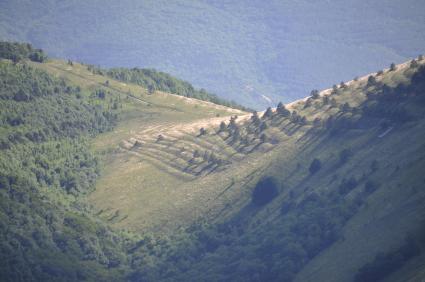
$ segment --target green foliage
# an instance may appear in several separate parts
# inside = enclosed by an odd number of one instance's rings
[[[368,77],[367,84],[368,86],[372,86],[376,85],[377,82],[375,76],[371,75]]]
[[[126,260],[123,241],[101,223],[91,218],[83,202],[78,201],[79,196],[91,190],[99,174],[99,162],[89,149],[89,138],[112,128],[116,119],[116,113],[103,109],[105,102],[91,100],[86,93],[46,74],[23,64],[16,65],[6,62],[0,62],[0,139],[2,143],[0,158],[0,226],[0,260],[2,281],[11,281],[88,280],[112,278],[117,274],[115,268],[121,267]]]
[[[366,182],[364,186],[364,193],[368,194],[372,194],[374,192],[379,188],[379,184],[377,182],[370,180],[366,181]]]
[[[356,282],[370,282],[381,281],[401,267],[410,259],[421,254],[422,251],[419,244],[414,238],[408,237],[403,245],[398,249],[394,251],[384,254],[382,253],[376,256],[374,260],[360,268],[357,273],[354,280]]]
[[[310,95],[313,99],[317,99],[321,96],[319,96],[319,91],[316,89],[315,89],[311,91]]]
[[[252,194],[252,201],[255,205],[259,206],[263,206],[271,201],[278,195],[279,191],[279,185],[277,179],[273,177],[265,177],[258,182],[255,187]]]
[[[155,69],[143,69],[135,68],[131,69],[121,68],[113,68],[105,70],[92,66],[88,66],[89,70],[96,74],[105,75],[117,80],[130,83],[134,83],[148,89],[148,93],[151,94],[158,90],[178,95],[210,102],[217,104],[239,109],[244,110],[250,110],[231,101],[229,102],[213,94],[207,92],[203,89],[195,89],[190,83],[176,78],[166,73],[154,70]]]
[[[341,195],[345,195],[349,193],[351,191],[358,186],[358,182],[356,178],[353,176],[352,176],[347,179],[343,179],[339,187],[339,192]]]
[[[283,116],[285,117],[289,117],[290,115],[290,111],[286,109],[285,105],[281,102],[277,105],[277,112],[278,114]]]
[[[222,132],[226,130],[227,128],[226,124],[223,120],[220,124],[219,128],[219,132]]]
[[[310,174],[314,174],[319,171],[322,167],[322,164],[320,160],[316,158],[315,158],[310,165],[309,170]]]
[[[30,44],[24,43],[12,43],[8,42],[0,41],[0,59],[8,59],[14,62],[18,62],[24,59],[28,59],[35,62],[44,62],[47,58],[42,49],[34,49]]]
[[[272,107],[268,107],[264,113],[262,117],[264,119],[272,117],[273,113],[272,109],[270,108]]]
[[[351,149],[347,148],[343,149],[339,154],[339,160],[340,164],[344,164],[347,163],[348,160],[352,157],[353,153]]]

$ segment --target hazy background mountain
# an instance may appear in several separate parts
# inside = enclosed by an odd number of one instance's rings
[[[52,56],[63,57],[103,66],[150,67],[171,73],[219,95],[251,107],[262,108],[270,104],[269,97],[275,104],[279,99],[285,102],[307,95],[311,89],[325,87],[360,74],[378,70],[392,62],[398,63],[423,52],[425,44],[425,20],[423,16],[425,5],[422,0],[338,1],[268,1],[266,5],[260,0],[246,1],[138,1],[126,0],[122,1],[42,0],[38,1],[18,0],[1,0],[0,5],[0,39],[26,41],[46,50]]]

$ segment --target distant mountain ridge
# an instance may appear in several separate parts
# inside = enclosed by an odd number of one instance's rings
[[[44,49],[54,57],[66,58],[104,67],[154,68],[171,74],[191,82],[196,88],[203,88],[224,98],[260,110],[281,101],[288,102],[308,95],[311,89],[318,89],[347,80],[360,73],[369,73],[385,67],[390,62],[400,63],[423,52],[425,23],[423,19],[424,2],[419,0],[347,1],[270,1],[266,2],[257,0],[248,2],[196,0],[192,1],[138,1],[124,0],[119,3],[112,1],[50,1],[9,0],[0,2],[0,39],[29,42]]]

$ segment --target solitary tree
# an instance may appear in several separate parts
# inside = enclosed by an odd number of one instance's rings
[[[319,159],[315,158],[312,162],[309,168],[309,170],[311,174],[315,174],[317,172],[321,169],[322,165],[321,161]]]
[[[236,116],[232,116],[230,119],[229,126],[227,126],[231,129],[233,129],[237,127],[236,122],[237,116],[235,115]]]
[[[157,140],[157,142],[163,141],[164,139],[163,135],[159,134],[161,135],[158,135]]]
[[[261,118],[265,119],[263,118],[268,118],[272,117],[273,113],[272,109],[270,108],[272,107],[268,107],[263,115],[263,117]]]
[[[279,104],[277,106],[277,112],[278,114],[283,116],[285,117],[289,117],[290,115],[290,111],[286,109],[285,105],[281,102],[279,102]]]
[[[209,155],[210,156],[208,152],[209,151],[205,151],[203,156],[203,160],[206,161],[210,160],[209,159]]]
[[[227,127],[226,128],[226,123],[223,121],[220,123],[219,132],[221,132],[225,131]]]
[[[393,63],[391,63],[390,67],[390,71],[395,71],[396,69],[396,65]]]
[[[251,117],[251,121],[255,124],[258,124],[259,120],[260,121],[257,111],[254,111]]]
[[[259,129],[261,130],[259,131],[263,131],[267,129],[268,127],[267,123],[266,122],[262,122]]]
[[[313,103],[313,98],[311,97],[309,98],[305,101],[304,108],[306,108],[310,107]]]
[[[339,160],[340,164],[344,164],[350,159],[352,155],[352,151],[351,150],[346,148],[347,149],[343,149],[339,154]]]
[[[327,95],[323,97],[323,103],[324,105],[328,105],[330,103],[330,99],[328,95]]]
[[[318,99],[319,97],[319,91],[316,89],[315,89],[311,91],[310,95],[311,95],[313,99]]]
[[[335,98],[332,98],[330,101],[330,103],[332,107],[336,107],[337,106],[337,102]]]
[[[193,153],[193,158],[197,158],[200,157],[200,154],[198,150],[195,150]]]
[[[371,74],[368,78],[367,83],[368,86],[372,86],[376,84],[376,82],[377,82],[375,77],[372,75]]]
[[[410,64],[411,69],[412,68],[415,68],[419,66],[418,62],[414,59],[413,59]]]
[[[148,87],[148,93],[149,95],[154,94],[155,90],[155,86],[151,84],[149,84]]]
[[[348,102],[344,103],[341,109],[343,112],[347,112],[350,111],[351,108]]]
[[[316,127],[321,126],[322,122],[320,118],[318,117],[316,117],[313,122],[313,125]]]
[[[256,185],[256,186],[253,191],[252,196],[252,200],[253,204],[258,206],[262,206],[270,202],[277,196],[279,192],[278,190],[279,184],[277,180],[273,177],[268,177],[261,179]]]
[[[206,129],[202,127],[201,129],[200,127],[200,131],[199,136],[202,136],[207,134],[207,130]]]
[[[266,134],[262,133],[264,134],[261,134],[260,139],[261,143],[265,143],[267,140],[268,139]]]

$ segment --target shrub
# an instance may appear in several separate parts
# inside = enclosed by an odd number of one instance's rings
[[[345,195],[349,193],[351,191],[358,186],[358,182],[355,177],[354,178],[353,176],[348,179],[344,179],[340,185],[339,188],[339,192],[341,195]]]
[[[193,158],[197,158],[200,157],[200,154],[198,150],[195,150],[193,153]]]
[[[261,142],[263,143],[267,141],[268,139],[267,135],[265,134],[261,134],[260,139]]]
[[[312,90],[310,94],[313,99],[318,99],[320,95],[319,96],[319,91],[317,89],[313,89],[315,90]]]
[[[348,102],[347,102],[342,105],[341,110],[344,112],[349,112],[351,108]]]
[[[346,148],[347,149],[343,149],[339,154],[339,160],[340,164],[344,164],[351,158],[352,154],[353,154],[351,150]]]
[[[0,58],[9,59],[16,63],[25,58],[35,62],[43,62],[48,58],[41,49],[34,49],[30,44],[20,43],[0,42]]]
[[[263,117],[261,118],[265,119],[263,118],[268,118],[272,117],[273,113],[272,109],[270,108],[272,107],[268,107],[264,114],[263,113]]]
[[[419,66],[418,62],[414,59],[413,59],[410,64],[411,69],[412,68],[415,68]]]
[[[278,189],[279,185],[277,180],[273,177],[269,176],[261,179],[256,185],[256,186],[253,191],[252,196],[252,201],[255,205],[260,206],[262,206],[268,203],[274,199],[278,194]]]
[[[262,122],[260,125],[259,129],[261,130],[259,131],[263,131],[267,129],[268,127],[268,126],[266,122]]]
[[[200,128],[199,136],[202,136],[207,134],[207,130],[206,129],[202,127],[203,128]]]
[[[316,117],[313,122],[313,125],[316,127],[318,127],[322,125],[322,120],[318,117]]]
[[[391,63],[390,67],[390,71],[395,71],[396,69],[396,65],[393,63]]]
[[[322,165],[321,161],[319,159],[315,158],[312,162],[309,168],[309,170],[311,174],[315,174],[317,172],[321,169]]]
[[[151,84],[149,84],[147,88],[148,92],[149,96],[150,95],[154,94],[155,90],[155,86]]]
[[[258,115],[258,112],[256,111],[254,111],[251,117],[251,121],[255,124],[259,124],[257,123],[261,120],[260,119]]]
[[[373,160],[370,166],[371,171],[372,173],[377,171],[379,168],[379,162],[377,160]]]
[[[376,182],[369,180],[365,183],[364,188],[364,193],[368,195],[372,194],[375,191],[379,188],[379,184],[376,183]]]
[[[404,244],[398,249],[394,251],[384,254],[379,254],[375,257],[374,262],[368,263],[358,270],[354,280],[356,282],[370,282],[381,281],[389,275],[395,271],[403,266],[409,259],[418,255],[422,252],[417,242],[410,238],[408,238]]]
[[[368,86],[372,86],[376,85],[377,82],[375,77],[372,75],[371,74],[368,78],[367,83]]]
[[[220,124],[219,131],[220,132],[222,132],[226,130],[227,129],[226,124],[223,120]]]
[[[286,109],[287,108],[283,105],[284,104],[280,102],[277,106],[277,113],[285,117],[289,117],[290,115],[290,111]]]

